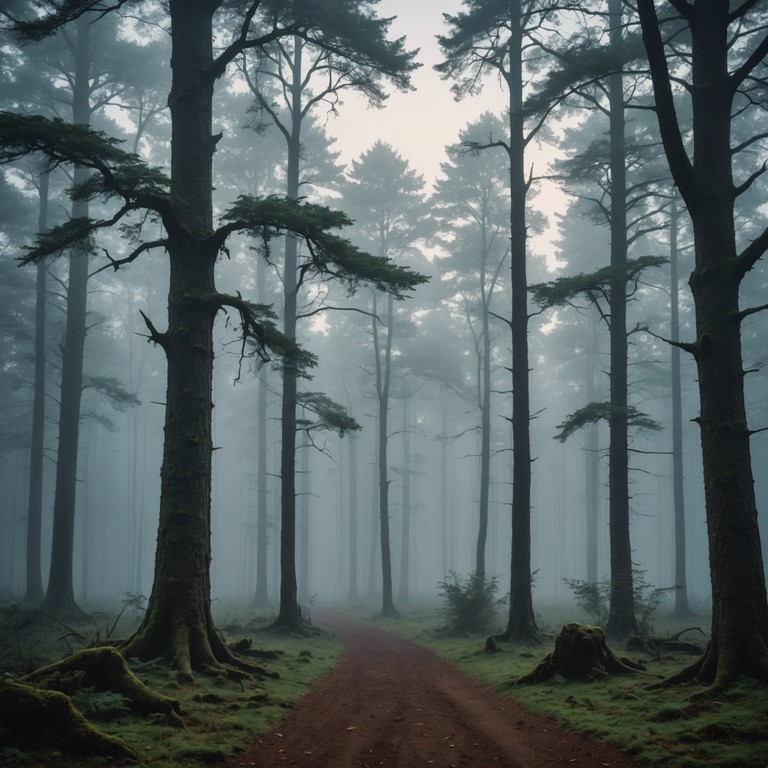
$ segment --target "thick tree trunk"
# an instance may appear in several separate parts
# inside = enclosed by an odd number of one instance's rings
[[[731,124],[733,88],[728,69],[731,46],[728,3],[699,3],[688,8],[692,45],[693,162],[690,166],[676,128],[663,46],[652,1],[640,0],[638,6],[653,76],[660,127],[669,163],[694,225],[695,267],[689,279],[696,312],[696,342],[693,349],[698,371],[701,435],[713,608],[711,638],[707,651],[695,664],[666,682],[672,684],[692,680],[709,685],[711,694],[722,690],[741,674],[768,681],[768,607],[750,453],[750,437],[744,399],[739,286],[746,272],[737,255],[734,219],[735,186],[732,175]]]
[[[609,76],[609,96],[611,203],[610,219],[611,233],[611,266],[614,270],[610,286],[610,371],[609,462],[609,515],[611,582],[609,616],[605,629],[608,637],[623,637],[637,632],[634,599],[629,513],[627,375],[628,346],[626,315],[627,302],[625,269],[627,253],[626,188],[623,77],[620,72]],[[609,0],[611,47],[619,53],[622,45],[621,0]]]
[[[58,445],[57,456],[50,571],[43,609],[49,613],[62,616],[85,616],[74,599],[73,580],[73,559],[80,411],[83,377],[83,360],[86,335],[86,311],[89,256],[87,248],[77,247],[72,250],[69,260],[65,338],[63,343]],[[74,48],[75,68],[73,84],[73,124],[89,125],[90,119],[90,25],[93,20],[86,15],[79,19],[76,26],[76,42]],[[72,218],[88,217],[88,202],[74,202],[72,206]],[[89,175],[85,169],[75,166],[73,184],[82,183]]]
[[[212,4],[171,0],[170,6],[173,35],[172,82],[169,104],[172,120],[171,203],[178,225],[167,233],[170,270],[167,331],[161,334],[152,329],[153,339],[163,346],[167,359],[167,389],[159,523],[153,588],[140,630],[120,649],[126,657],[153,658],[164,656],[188,679],[195,668],[233,671],[233,666],[246,667],[235,659],[216,630],[211,615],[210,604],[213,323],[216,310],[214,273],[218,247],[209,240],[212,229],[212,158],[215,142],[211,129],[213,79],[206,67],[212,62]]]
[[[33,400],[27,526],[26,555],[26,587],[23,601],[38,606],[44,598],[41,569],[41,539],[45,413],[45,354],[46,282],[47,266],[40,261],[36,268],[36,285]],[[49,172],[42,172],[39,178],[39,203],[38,232],[44,232],[47,228]]]
[[[527,187],[524,164],[524,117],[522,105],[522,12],[520,1],[509,4],[515,9],[511,17],[510,72],[508,77],[510,140],[510,194],[512,314],[511,319],[512,341],[512,385],[513,479],[511,569],[509,612],[508,623],[502,638],[520,642],[535,642],[539,640],[532,600],[531,543],[531,473],[528,326],[528,305],[526,267],[526,227],[525,206]]]

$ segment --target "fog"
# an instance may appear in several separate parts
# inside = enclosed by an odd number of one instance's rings
[[[380,481],[376,358],[391,341],[391,379],[387,411],[387,483],[394,600],[399,605],[435,599],[440,581],[475,571],[481,495],[483,329],[480,296],[498,275],[489,304],[490,466],[486,576],[498,579],[500,598],[509,590],[513,462],[508,190],[498,186],[490,221],[497,249],[488,251],[488,269],[479,274],[473,217],[460,218],[440,183],[467,199],[446,165],[474,162],[455,148],[485,119],[504,119],[505,96],[491,77],[481,95],[458,103],[431,66],[439,60],[433,37],[442,33],[441,5],[381,1],[379,14],[400,17],[393,31],[415,37],[407,46],[425,48],[414,92],[396,93],[377,112],[351,94],[332,107],[321,101],[304,124],[300,169],[300,197],[348,212],[353,222],[342,234],[361,249],[427,276],[385,317],[387,296],[362,280],[352,293],[336,279],[308,275],[298,294],[296,341],[318,361],[298,382],[296,480],[298,600],[306,608],[352,601],[377,607],[381,602]],[[86,611],[152,590],[159,519],[166,391],[166,360],[147,322],[162,330],[168,317],[169,263],[163,250],[149,251],[114,271],[108,259],[125,258],[135,246],[117,228],[101,230],[91,258],[77,472],[73,565],[74,598]],[[586,300],[540,311],[531,300],[529,325],[532,458],[531,555],[534,605],[573,599],[564,579],[610,579],[608,508],[608,430],[604,420],[561,441],[554,439],[571,413],[609,396],[609,329]],[[280,582],[282,360],[275,353],[265,363],[242,341],[237,310],[227,306],[216,314],[214,329],[211,597],[250,605],[257,588],[259,491],[267,493],[266,584],[270,611],[278,609]],[[26,589],[34,348],[34,265],[18,266],[14,259],[36,238],[39,166],[26,158],[3,166],[2,267],[3,343],[0,420],[0,594],[5,601],[22,599]],[[670,333],[669,265],[644,272],[628,303],[628,402],[660,427],[629,429],[631,561],[651,585],[675,585],[675,535],[672,472]],[[240,194],[285,195],[289,167],[285,137],[257,104],[241,70],[233,66],[217,84],[214,130],[223,132],[214,156],[214,212],[221,215]],[[533,284],[598,269],[609,262],[610,232],[569,188],[577,182],[538,179],[529,198],[528,282]],[[127,141],[150,166],[170,166],[170,122],[165,108],[142,124],[137,105],[156,90],[162,107],[170,83],[168,37],[124,21],[93,36],[94,62],[113,39],[157,62],[124,90],[101,91],[105,105],[92,111],[92,126]],[[69,269],[66,257],[50,257],[48,269],[45,420],[40,547],[43,585],[50,571],[64,324]],[[682,356],[684,489],[688,596],[693,610],[708,610],[710,593],[695,365]],[[285,303],[284,238],[274,237],[265,253],[257,237],[238,232],[218,258],[215,281],[220,292],[271,305],[281,329]],[[537,176],[565,174],[560,160],[583,153],[595,132],[594,117],[573,113],[560,116],[532,147]],[[750,423],[760,429],[768,416],[761,319],[745,325],[745,367],[758,369],[746,384]],[[320,392],[344,408],[360,427],[339,437],[300,396]],[[680,333],[693,335],[693,308],[688,288],[691,233],[686,220],[681,224]],[[12,77],[0,91],[4,108],[55,116],[55,98],[19,96]],[[65,165],[52,170],[48,227],[70,216]],[[668,223],[634,239],[631,255],[670,256]],[[759,510],[768,502],[765,437],[752,442]],[[7,43],[6,70],[26,78],[34,60]],[[67,78],[49,62],[57,55],[55,38],[42,68],[53,90],[67,92]],[[588,562],[587,519],[590,505],[597,513],[597,562]],[[377,215],[390,212],[389,241],[376,240]],[[161,223],[149,218],[140,236],[146,240],[162,237]],[[290,124],[278,91],[269,93],[277,118]],[[265,475],[259,488],[259,436],[266,434]],[[414,105],[428,103],[416,127],[405,117]],[[94,199],[90,215],[108,216],[109,205]],[[596,501],[589,487],[591,465],[597,468]],[[259,413],[259,387],[266,388],[266,414]],[[496,153],[497,170],[508,175],[504,153]]]

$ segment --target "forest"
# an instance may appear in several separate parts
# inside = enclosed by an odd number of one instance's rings
[[[764,339],[768,248],[768,4],[759,0],[458,0],[417,4],[394,0],[3,0],[0,11],[0,612],[0,765],[81,765],[82,754],[156,765],[121,718],[93,728],[94,695],[104,707],[134,705],[147,727],[193,727],[184,713],[259,684],[244,707],[264,710],[261,734],[280,721],[266,699],[294,701],[356,642],[343,614],[430,646],[495,688],[516,677],[523,705],[552,715],[533,689],[553,692],[563,679],[643,673],[653,703],[659,721],[709,717],[698,741],[735,747],[660,749],[679,735],[645,734],[660,752],[642,752],[590,723],[561,718],[648,765],[763,766],[768,742],[768,607],[765,570],[768,494],[768,373]],[[576,621],[597,644],[583,671],[570,674],[567,631]],[[63,710],[69,713],[51,742],[40,734]],[[201,680],[218,680],[230,693],[200,693]],[[737,711],[748,704],[751,731],[739,731]],[[200,751],[177,761],[168,766],[212,762]],[[214,753],[222,761],[244,747],[242,742]]]

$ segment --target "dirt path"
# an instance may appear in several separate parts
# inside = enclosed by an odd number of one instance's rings
[[[338,616],[325,616],[318,624],[331,629],[346,646],[342,660],[330,675],[313,687],[272,733],[226,764],[232,768],[242,766],[316,768],[407,768],[433,765],[439,768],[461,767],[536,768],[543,766],[579,766],[583,768],[636,768],[636,764],[623,754],[561,728],[546,718],[528,714],[512,701],[499,696],[423,648],[379,628]]]

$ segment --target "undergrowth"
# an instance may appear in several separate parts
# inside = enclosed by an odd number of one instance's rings
[[[260,662],[280,678],[248,679],[241,682],[198,674],[193,684],[181,684],[172,669],[159,660],[149,663],[131,662],[130,666],[140,679],[156,691],[179,700],[184,728],[173,727],[162,715],[138,715],[129,710],[123,697],[117,694],[84,689],[72,695],[73,702],[100,730],[124,739],[138,756],[140,765],[146,768],[211,764],[232,757],[249,743],[273,729],[291,705],[305,693],[311,683],[329,672],[341,653],[341,644],[326,634],[306,639],[268,635],[255,630],[262,623],[250,612],[238,611],[217,618],[218,625],[229,643],[248,637],[254,648],[264,649],[271,658]],[[26,672],[28,667],[50,662],[69,654],[66,643],[61,643],[61,628],[43,618],[38,621],[0,626],[0,676],[15,677]],[[105,765],[103,759],[72,757],[50,748],[33,749],[13,743],[0,725],[0,768],[52,766],[59,768],[94,768]],[[87,623],[73,628],[79,633],[105,637],[104,626],[113,634],[116,621],[101,614],[98,628]],[[127,633],[126,618],[123,614],[120,625]],[[6,618],[20,619],[15,613]]]

